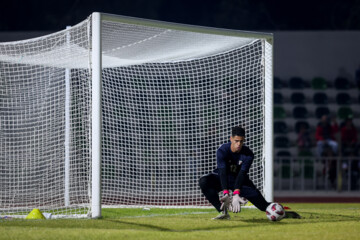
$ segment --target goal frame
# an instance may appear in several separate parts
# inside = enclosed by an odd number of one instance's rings
[[[102,13],[98,12],[94,12],[91,17],[92,21],[91,36],[91,64],[92,100],[91,104],[92,114],[92,136],[91,140],[92,152],[92,160],[91,211],[91,218],[101,218],[101,156],[102,148],[101,144],[102,138],[102,110],[101,106],[102,92],[102,57],[101,24],[103,20],[153,27],[202,33],[250,38],[264,39],[267,45],[271,46],[271,48],[265,47],[265,55],[270,55],[272,61],[264,61],[264,65],[265,69],[264,74],[264,102],[263,106],[264,110],[264,138],[263,151],[264,175],[263,186],[264,196],[267,201],[273,201],[273,108],[273,35],[270,33],[264,33],[243,31],[219,29],[218,28],[202,27],[164,22],[152,20],[148,20]]]

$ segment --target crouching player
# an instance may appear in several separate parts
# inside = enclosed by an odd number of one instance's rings
[[[231,219],[228,210],[237,213],[241,211],[241,204],[245,204],[248,200],[256,207],[260,210],[265,212],[267,207],[270,203],[266,201],[260,192],[253,183],[248,176],[249,170],[253,162],[254,155],[250,148],[244,145],[245,139],[245,129],[239,126],[232,127],[232,131],[229,143],[226,143],[220,146],[216,153],[217,163],[217,168],[213,172],[201,177],[199,181],[199,185],[202,192],[210,203],[213,205],[220,214],[212,219]],[[287,212],[286,217],[291,217],[298,218],[300,217],[296,212],[294,216],[291,212]],[[222,190],[224,196],[219,199],[219,194]],[[233,190],[233,194],[231,198],[229,190]]]

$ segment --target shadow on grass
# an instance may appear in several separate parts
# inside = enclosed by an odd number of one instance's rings
[[[360,216],[353,216],[338,214],[323,213],[305,212],[301,212],[303,219],[323,219],[328,221],[320,221],[323,222],[330,222],[347,221],[360,221]]]
[[[84,229],[115,229],[120,230],[124,229],[160,231],[165,232],[185,232],[208,231],[239,229],[260,226],[258,227],[270,226],[274,224],[281,225],[307,224],[316,223],[348,222],[355,221],[360,221],[360,216],[355,216],[339,214],[318,213],[310,212],[299,212],[303,219],[286,219],[276,223],[268,221],[265,216],[263,217],[258,217],[246,218],[240,215],[234,215],[230,221],[223,221],[209,220],[209,216],[199,215],[200,223],[194,222],[194,225],[189,224],[186,219],[181,220],[186,222],[185,226],[179,223],[179,227],[169,227],[168,221],[178,221],[175,219],[164,218],[163,222],[154,222],[150,217],[146,221],[143,217],[140,223],[139,218],[117,219],[113,219],[105,218],[96,220],[90,219],[76,219],[68,220],[61,219],[32,221],[27,220],[17,221],[1,221],[0,227],[5,226],[37,227],[42,228],[56,228],[71,229],[75,228]],[[185,216],[178,216],[182,218]]]
[[[200,228],[181,229],[177,229],[162,227],[156,225],[132,222],[128,222],[119,220],[105,220],[114,223],[118,223],[130,226],[132,230],[133,229],[140,229],[138,230],[145,229],[157,231],[172,232],[185,232],[204,231],[209,231],[225,229],[239,228],[238,224],[234,226],[224,225],[220,225],[215,227],[213,226],[206,227]],[[221,222],[218,223],[221,224]],[[166,224],[165,222],[164,225]]]

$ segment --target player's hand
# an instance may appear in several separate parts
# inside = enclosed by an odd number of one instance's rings
[[[237,213],[241,212],[241,204],[246,204],[248,202],[247,199],[241,197],[237,194],[234,194],[232,198],[232,202],[230,208],[231,211],[235,213]]]
[[[230,195],[228,194],[223,194],[225,195],[220,198],[221,205],[220,210],[222,210],[222,211],[229,208],[229,207],[231,200]]]

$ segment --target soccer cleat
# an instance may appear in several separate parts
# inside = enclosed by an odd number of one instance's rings
[[[242,205],[246,205],[248,202],[248,200],[246,198],[242,197],[240,197],[242,201],[241,202]]]
[[[229,220],[230,218],[230,216],[228,212],[226,211],[221,211],[219,215],[211,219],[214,220]]]
[[[301,219],[301,216],[297,213],[293,211],[285,211],[285,217],[283,218],[288,218]]]

